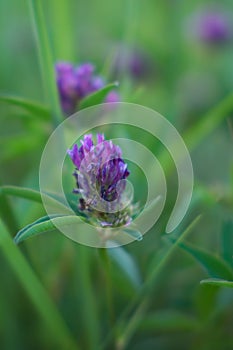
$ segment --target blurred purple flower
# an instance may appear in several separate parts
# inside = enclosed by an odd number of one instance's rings
[[[140,51],[135,49],[131,50],[127,48],[120,48],[120,49],[117,53],[115,60],[113,64],[113,68],[112,68],[114,77],[117,77],[122,74],[128,73],[128,75],[132,78],[136,80],[139,80],[148,77],[149,73],[152,69],[152,66],[150,61],[146,54]]]
[[[59,62],[55,65],[56,73],[56,78],[60,101],[63,112],[67,115],[74,113],[78,107],[79,102],[84,98],[90,94],[104,87],[105,83],[103,79],[99,76],[94,75],[94,66],[89,63],[85,63],[75,67],[71,63],[67,62]],[[106,96],[106,102],[116,102],[111,100],[111,96],[116,98],[117,94],[108,96]],[[119,95],[118,98],[119,101]]]
[[[229,40],[232,34],[231,27],[228,16],[222,12],[210,10],[200,13],[194,18],[193,25],[194,34],[196,35],[198,39],[206,43],[211,44],[217,44],[224,43]]]
[[[106,141],[103,134],[97,134],[97,143],[94,145],[92,134],[84,135],[80,148],[75,144],[72,149],[68,150],[69,155],[76,168],[74,175],[76,179],[77,188],[73,192],[80,194],[79,205],[79,210],[83,211],[88,217],[94,218],[103,226],[117,226],[124,225],[130,222],[131,218],[129,214],[129,208],[121,210],[124,199],[124,192],[126,184],[124,180],[130,175],[127,165],[122,158],[122,153],[120,147],[112,143],[112,141]]]
[[[77,82],[75,76],[74,69],[72,65],[72,64],[65,62],[60,62],[55,65],[56,72],[56,76],[57,86],[59,94],[61,105],[63,111],[68,114],[73,110],[74,110],[77,102]]]
[[[110,103],[119,102],[120,100],[119,94],[115,91],[113,90],[109,92],[105,99],[105,102]]]

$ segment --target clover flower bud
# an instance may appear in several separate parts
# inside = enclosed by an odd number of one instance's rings
[[[81,147],[76,144],[67,152],[76,168],[74,173],[77,187],[74,192],[80,195],[78,208],[91,220],[97,222],[101,227],[110,226],[115,227],[127,224],[131,222],[131,213],[132,207],[130,202],[125,197],[126,183],[125,179],[130,175],[127,165],[122,158],[122,152],[119,146],[113,144],[111,140],[107,142],[103,134],[97,134],[97,141],[95,146],[94,144],[92,134],[86,134],[81,142]]]

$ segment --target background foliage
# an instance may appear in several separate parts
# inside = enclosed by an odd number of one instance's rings
[[[168,196],[164,213],[157,224],[145,236],[143,240],[108,252],[78,245],[56,231],[32,238],[17,246],[12,241],[19,229],[45,215],[39,197],[10,187],[2,187],[0,191],[0,274],[1,278],[0,297],[0,349],[145,349],[178,349],[229,350],[233,348],[232,326],[233,320],[232,262],[233,236],[232,206],[233,202],[233,156],[232,148],[233,76],[232,72],[233,50],[232,39],[221,45],[209,45],[200,41],[192,33],[190,21],[195,13],[216,4],[209,1],[160,0],[110,1],[34,1],[22,2],[1,0],[0,5],[1,37],[0,96],[0,139],[1,185],[14,185],[38,190],[38,167],[45,142],[57,123],[63,118],[56,93],[53,65],[57,60],[68,60],[76,64],[87,61],[95,64],[97,72],[105,76],[108,82],[115,81],[111,70],[115,55],[122,47],[130,51],[135,48],[144,53],[148,60],[149,73],[136,80],[126,72],[118,76],[119,85],[118,90],[122,101],[138,103],[156,110],[170,120],[182,135],[191,153],[195,177],[195,185],[192,203],[184,220],[173,235],[165,236],[164,230],[176,196],[177,183],[174,165],[159,143],[144,134],[141,141],[155,153],[164,165],[168,182]],[[226,0],[217,4],[218,8],[228,13],[233,25],[232,2]],[[139,174],[136,196],[144,199],[143,175]],[[130,130],[132,137],[138,138],[137,130]]]

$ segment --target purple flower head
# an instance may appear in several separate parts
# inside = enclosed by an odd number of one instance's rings
[[[94,76],[94,67],[91,63],[86,63],[79,66],[75,69],[75,77],[77,84],[77,96],[81,99],[93,92],[96,91],[104,86],[104,84],[103,80],[99,77]]]
[[[209,44],[217,44],[224,43],[230,39],[231,35],[231,28],[228,17],[225,13],[217,11],[208,11],[200,13],[194,20],[193,26],[194,28],[194,32],[197,38],[202,41]]]
[[[74,175],[76,179],[77,189],[74,191],[83,197],[79,200],[79,209],[96,218],[103,226],[117,226],[119,223],[119,216],[121,217],[120,224],[127,224],[130,220],[128,210],[125,211],[124,201],[125,199],[124,194],[126,187],[125,179],[129,176],[127,165],[122,158],[122,153],[120,147],[112,143],[112,141],[106,141],[103,134],[97,134],[97,143],[94,145],[92,134],[86,134],[81,142],[80,148],[75,144],[72,149],[68,150],[69,155],[76,168]]]
[[[56,71],[56,76],[57,86],[59,94],[61,106],[64,113],[68,115],[74,113],[78,107],[81,100],[90,94],[104,87],[105,83],[103,79],[99,76],[94,75],[94,66],[89,63],[85,63],[75,67],[75,66],[70,63],[66,62],[58,62],[55,67]]]

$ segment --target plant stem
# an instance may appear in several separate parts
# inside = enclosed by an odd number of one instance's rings
[[[79,279],[78,290],[80,294],[82,306],[82,313],[87,342],[88,344],[88,350],[96,350],[96,347],[99,341],[99,323],[97,315],[96,305],[96,301],[92,291],[93,287],[91,282],[90,269],[90,263],[89,248],[78,244],[77,255],[76,253],[77,258],[76,263]]]
[[[124,332],[118,337],[116,345],[116,350],[124,350],[129,340],[133,334],[136,328],[137,328],[140,321],[145,312],[148,305],[148,301],[146,300],[144,300],[139,306],[136,310],[131,318],[129,323],[126,328]]]
[[[29,0],[34,25],[34,29],[37,37],[38,47],[41,69],[45,93],[47,101],[51,107],[53,119],[54,126],[56,127],[63,120],[59,102],[58,93],[56,85],[55,73],[54,66],[54,62],[49,41],[48,32],[46,25],[44,13],[41,0]]]
[[[110,327],[112,328],[114,324],[115,317],[114,312],[113,293],[112,283],[111,274],[111,264],[108,253],[107,248],[100,248],[99,250],[99,254],[104,266],[103,267],[105,277],[106,291],[106,295],[108,310]]]

